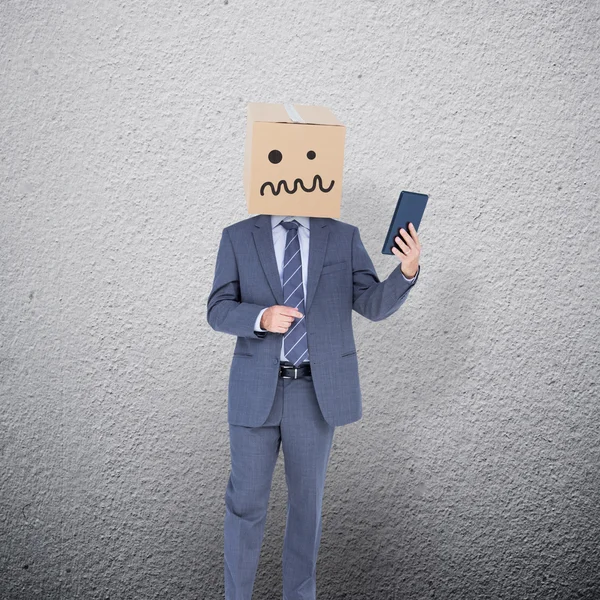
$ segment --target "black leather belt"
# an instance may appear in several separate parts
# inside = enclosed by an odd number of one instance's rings
[[[280,362],[279,377],[286,378],[291,378],[295,379],[311,375],[311,370],[310,363],[306,362],[296,367],[291,363],[284,362]]]

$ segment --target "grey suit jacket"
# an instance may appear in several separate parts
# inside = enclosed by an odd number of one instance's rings
[[[363,244],[357,227],[331,218],[311,217],[311,227],[305,315],[312,377],[319,405],[326,421],[335,427],[359,420],[362,416],[362,403],[356,349],[352,326],[352,309],[372,321],[384,320],[400,308],[418,279],[420,266],[414,282],[408,282],[402,275],[399,262],[384,281],[380,281],[370,258]],[[283,305],[283,294],[273,245],[270,215],[257,215],[224,228],[217,256],[213,286],[207,301],[207,320],[214,330],[238,336],[230,367],[228,393],[228,423],[253,427],[261,425],[266,419],[273,403],[278,378],[282,333],[254,332],[255,318],[263,308],[276,304]]]

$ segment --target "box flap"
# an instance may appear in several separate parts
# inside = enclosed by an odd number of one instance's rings
[[[248,119],[261,122],[296,123],[343,126],[343,125],[327,107],[286,103],[248,103]]]

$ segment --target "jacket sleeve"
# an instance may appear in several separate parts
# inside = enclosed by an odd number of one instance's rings
[[[360,236],[359,229],[355,228],[353,233],[352,248],[353,288],[353,309],[366,318],[373,321],[380,321],[390,316],[397,311],[407,298],[409,292],[415,284],[420,273],[420,265],[413,279],[407,279],[402,272],[399,263],[384,281],[380,281],[378,277],[371,259],[366,250]]]
[[[217,257],[213,285],[207,301],[207,321],[214,330],[234,335],[240,337],[263,338],[267,335],[265,331],[255,331],[254,327],[257,317],[266,306],[241,301],[238,269],[233,247],[227,228],[223,230]]]

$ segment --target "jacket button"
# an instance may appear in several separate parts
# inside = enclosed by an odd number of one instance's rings
[[[276,364],[280,361],[276,358],[273,359],[274,364]]]

